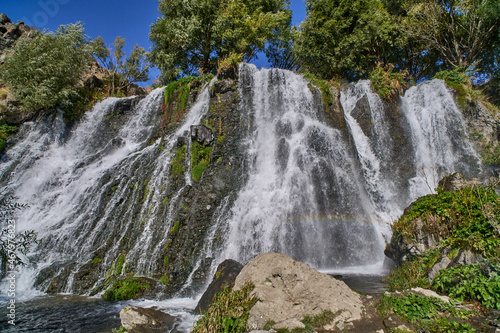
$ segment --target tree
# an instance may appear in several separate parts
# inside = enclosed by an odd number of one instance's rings
[[[218,61],[231,53],[243,55],[245,62],[254,59],[259,51],[263,50],[267,41],[273,37],[275,31],[287,23],[292,14],[288,8],[289,0],[160,0],[159,5],[159,10],[162,16],[155,21],[151,27],[150,38],[153,43],[151,60],[162,72],[162,81],[167,82],[174,79],[180,75],[188,75],[197,73],[215,73]]]
[[[100,62],[101,66],[107,70],[111,83],[111,89],[110,93],[115,93],[120,90],[127,90],[130,85],[137,82],[146,82],[149,78],[150,64],[148,58],[148,54],[144,48],[140,47],[136,44],[128,57],[124,59],[125,53],[123,49],[126,40],[120,36],[117,36],[113,44],[113,49],[108,49],[102,37],[98,36],[91,44],[92,53],[96,59]]]
[[[24,265],[24,263],[20,257],[20,254],[26,254],[32,244],[37,242],[36,233],[32,230],[27,230],[21,233],[16,233],[16,229],[15,220],[11,219],[15,212],[27,206],[14,201],[16,199],[12,197],[8,197],[0,200],[0,218],[3,224],[0,230],[0,280],[5,277],[7,270],[12,271],[19,265]]]
[[[410,2],[408,9],[408,17],[405,22],[404,28],[407,34],[415,38],[425,45],[429,51],[438,51],[441,60],[447,68],[457,67],[464,70],[476,63],[484,68],[491,68],[500,50],[498,46],[500,19],[500,3],[496,0],[418,0]]]
[[[273,39],[272,37],[264,51],[267,58],[272,67],[297,71],[300,69],[299,60],[294,51],[293,36],[296,32],[296,27],[291,28],[291,16],[289,22],[281,28],[276,30]]]
[[[60,26],[55,33],[43,33],[39,31],[34,31],[27,37],[20,38],[12,51],[8,53],[4,63],[1,68],[1,77],[10,88],[15,98],[20,101],[23,108],[28,111],[34,111],[44,109],[50,109],[68,103],[71,95],[76,93],[74,89],[88,67],[89,56],[84,28],[81,22],[74,24]]]
[[[297,54],[304,69],[322,78],[329,79],[335,76],[340,76],[352,79],[365,77],[378,62],[386,62],[384,58],[396,44],[397,28],[391,20],[388,12],[380,0],[308,0],[306,4],[307,16],[295,38],[295,46]]]

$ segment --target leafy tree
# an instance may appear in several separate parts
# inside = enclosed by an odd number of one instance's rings
[[[148,58],[148,54],[144,48],[140,47],[136,44],[128,57],[124,59],[125,53],[123,49],[126,40],[120,36],[116,36],[112,50],[108,49],[103,38],[99,36],[91,43],[92,54],[99,62],[103,68],[107,69],[111,84],[111,89],[110,93],[115,93],[120,90],[127,90],[130,85],[137,82],[146,82],[149,78],[150,64]]]
[[[28,111],[34,111],[42,109],[50,109],[60,105],[67,104],[71,95],[76,93],[74,89],[87,67],[89,56],[83,24],[79,22],[74,24],[60,26],[55,33],[45,33],[38,31],[33,31],[29,37],[22,37],[17,43],[12,51],[8,53],[1,70],[0,76],[11,89],[13,96],[21,102],[23,108]]]
[[[410,36],[421,42],[430,52],[437,51],[443,64],[450,69],[458,66],[464,70],[473,65],[478,64],[485,69],[491,68],[499,54],[500,3],[495,0],[419,0],[409,2],[408,9],[408,15],[404,25],[405,32]]]
[[[0,230],[0,279],[5,277],[7,270],[14,270],[15,267],[19,265],[25,265],[19,255],[22,254],[26,254],[32,244],[37,242],[36,233],[32,230],[28,230],[21,233],[15,233],[15,227],[14,220],[11,219],[15,212],[27,206],[14,201],[16,199],[12,197],[8,197],[0,200],[0,218],[3,224]]]
[[[397,33],[397,27],[391,20],[389,13],[380,0],[308,0],[306,4],[307,16],[305,20],[301,25],[295,41],[296,51],[305,70],[325,79],[330,79],[335,76],[341,76],[353,79],[366,76],[378,62],[386,63],[385,57],[395,45]]]
[[[153,49],[151,55],[151,60],[162,72],[161,80],[167,82],[174,79],[180,75],[189,75],[197,72],[204,73],[215,73],[219,59],[227,57],[230,53],[243,54],[244,60],[248,61],[255,58],[258,52],[264,49],[267,41],[274,37],[276,30],[288,24],[291,14],[288,8],[289,0],[160,0],[159,5],[159,10],[162,16],[155,21],[151,27],[150,38],[153,43]]]
[[[293,35],[297,33],[296,27],[291,28],[291,18],[290,16],[288,23],[275,31],[274,37],[270,39],[269,43],[264,51],[267,58],[272,67],[297,71],[300,69],[299,60],[294,50]]]

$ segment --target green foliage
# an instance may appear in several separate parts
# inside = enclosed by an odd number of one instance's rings
[[[197,142],[193,142],[191,148],[191,159],[192,177],[194,181],[199,181],[204,170],[210,162],[211,158],[212,151],[212,147],[210,146],[201,145]]]
[[[378,310],[379,314],[386,317],[393,313],[402,319],[407,320],[412,323],[417,323],[424,327],[428,325],[434,325],[436,320],[439,322],[441,318],[446,318],[450,316],[463,319],[472,314],[468,311],[458,310],[451,304],[434,297],[428,297],[415,295],[411,293],[409,293],[402,296],[391,296],[383,295]]]
[[[161,82],[169,82],[175,79],[180,75],[190,75],[197,72],[204,73],[215,73],[218,60],[227,57],[231,52],[235,54],[243,54],[244,60],[248,61],[256,57],[257,53],[264,49],[266,42],[272,38],[276,29],[288,23],[291,13],[287,8],[289,1],[285,0],[223,0],[219,1],[209,0],[160,0],[159,5],[159,11],[162,16],[155,21],[151,27],[150,38],[153,43],[151,60],[162,72]]]
[[[178,176],[184,172],[184,164],[187,145],[183,145],[183,146],[178,148],[175,156],[171,163],[172,169],[173,174]]]
[[[168,275],[165,275],[161,277],[160,280],[161,283],[167,286],[170,285],[170,279]]]
[[[118,275],[122,273],[123,266],[125,262],[126,257],[125,254],[121,254],[118,258],[118,259],[116,264],[115,275]]]
[[[149,54],[144,49],[136,44],[128,57],[124,58],[126,53],[122,50],[125,44],[125,39],[117,35],[113,44],[113,50],[107,47],[102,37],[99,36],[91,42],[91,50],[92,54],[100,63],[102,67],[107,71],[106,76],[107,80],[110,84],[108,93],[112,95],[126,93],[131,84],[137,82],[146,82],[149,78],[150,63],[148,58]]]
[[[166,267],[167,267],[169,263],[169,257],[167,256],[164,257],[163,266]]]
[[[177,232],[179,228],[179,221],[176,221],[172,227],[171,226],[170,233],[172,233],[172,234]]]
[[[76,94],[75,87],[80,80],[82,75],[87,69],[89,57],[84,29],[82,23],[77,23],[59,27],[54,34],[50,33],[45,34],[35,30],[30,37],[23,37],[19,39],[12,51],[8,53],[0,73],[1,77],[10,89],[14,97],[21,102],[22,107],[28,111],[34,111],[42,109],[50,109],[60,105],[69,105],[70,98]]]
[[[439,61],[447,68],[467,68],[474,64],[481,63],[484,69],[488,69],[498,56],[498,39],[499,35],[498,28],[500,24],[500,7],[497,1],[483,0],[467,0],[463,1],[453,0],[439,1],[433,0],[411,2],[407,3],[407,15],[404,21],[403,29],[407,35],[426,45],[427,50],[439,52]]]
[[[302,76],[307,80],[313,85],[319,88],[321,93],[322,101],[325,108],[332,104],[333,102],[333,97],[331,92],[330,91],[330,87],[333,86],[337,86],[336,82],[332,80],[330,81],[319,79],[313,74],[309,73],[307,73]]]
[[[125,329],[123,326],[119,326],[121,327],[117,329],[115,328],[112,329],[112,333],[125,333],[129,330]]]
[[[477,331],[474,328],[467,324],[463,324],[458,322],[453,321],[449,321],[446,317],[440,317],[435,320],[429,322],[422,326],[433,333],[473,333]]]
[[[246,332],[246,327],[250,309],[258,300],[250,295],[255,286],[248,282],[241,290],[233,291],[229,288],[223,290],[215,295],[212,303],[207,311],[196,323],[192,333],[241,333]]]
[[[437,291],[445,292],[456,299],[463,300],[477,300],[486,308],[500,310],[500,264],[492,264],[483,263],[453,267],[440,271],[432,285]]]
[[[92,260],[92,264],[98,264],[102,262],[102,259],[98,257],[97,257]]]
[[[239,64],[242,62],[244,57],[243,54],[237,54],[233,52],[230,52],[227,56],[219,60],[219,63],[217,72],[218,76],[223,70],[232,69],[236,72]]]
[[[138,278],[128,279],[130,280],[117,281],[108,289],[107,289],[103,295],[103,299],[109,301],[115,301],[131,299],[135,299],[139,297],[143,292],[147,291],[150,287],[149,283],[143,282]]]
[[[388,289],[392,291],[400,290],[406,290],[416,287],[429,288],[429,282],[426,277],[429,270],[436,262],[440,258],[441,254],[439,250],[429,250],[429,251],[408,261],[404,261],[401,265],[391,270],[386,280],[387,281]]]
[[[377,66],[369,75],[373,89],[381,98],[385,99],[389,99],[398,95],[403,94],[405,90],[408,86],[406,79],[407,71],[397,72],[394,71],[395,68],[393,64],[389,64],[385,66],[381,63],[378,63]]]
[[[422,230],[427,233],[432,234],[438,239],[444,239],[441,245],[445,247],[453,247],[466,248],[489,257],[498,257],[500,248],[500,234],[498,230],[498,218],[500,214],[500,201],[493,187],[471,187],[449,192],[445,192],[438,189],[438,194],[425,196],[417,200],[405,215],[393,224],[391,228],[395,236],[401,235],[407,243],[415,241],[418,219],[423,222]]]
[[[17,131],[17,127],[15,126],[10,126],[5,124],[1,126],[0,127],[0,151],[4,149],[6,144],[6,141],[9,136]]]
[[[306,2],[307,16],[294,37],[295,42],[294,47],[303,69],[325,79],[330,79],[334,77],[342,77],[353,78],[366,77],[371,70],[390,50],[398,38],[398,27],[392,22],[388,12],[380,0],[309,0]]]

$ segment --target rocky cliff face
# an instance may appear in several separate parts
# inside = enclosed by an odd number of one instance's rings
[[[93,295],[118,285],[114,282],[140,277],[149,287],[143,295],[165,297],[200,292],[220,262],[229,257],[244,263],[259,253],[273,250],[286,253],[315,267],[345,267],[383,262],[383,229],[415,196],[426,192],[425,179],[416,170],[421,167],[435,170],[444,165],[458,171],[479,175],[479,164],[467,141],[460,114],[443,84],[436,82],[415,88],[405,101],[398,103],[383,102],[371,92],[367,81],[351,85],[341,93],[332,87],[332,103],[324,105],[320,91],[292,73],[278,70],[260,71],[249,65],[242,65],[239,73],[223,71],[216,80],[202,79],[180,82],[142,97],[104,100],[70,128],[59,113],[47,116],[41,121],[25,123],[3,157],[0,166],[2,185],[32,207],[19,215],[20,227],[35,228],[43,242],[30,256],[36,275],[35,287],[48,292],[68,292]],[[444,96],[443,107],[428,116],[438,124],[436,135],[424,133],[426,128],[410,116],[434,104],[430,101],[418,110],[412,100],[424,95],[429,87]],[[455,155],[448,159],[447,149]]]

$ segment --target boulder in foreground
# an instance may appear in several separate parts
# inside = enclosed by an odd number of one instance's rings
[[[329,325],[324,326],[325,329],[333,329],[332,324],[336,324],[337,328],[344,327],[348,323],[361,319],[363,304],[360,295],[351,290],[345,283],[309,267],[305,264],[294,260],[284,254],[272,253],[267,253],[258,256],[250,261],[242,270],[235,280],[234,290],[242,288],[248,282],[253,283],[255,287],[252,293],[260,300],[251,308],[247,326],[247,330],[261,330],[271,322],[274,329],[305,327],[301,321],[306,316],[316,316],[328,311],[334,314],[334,318]]]

